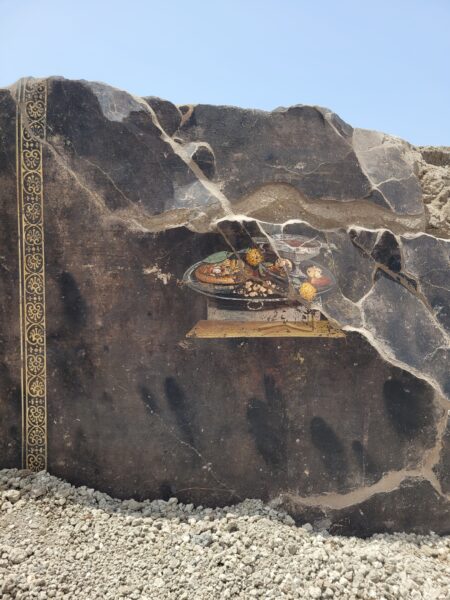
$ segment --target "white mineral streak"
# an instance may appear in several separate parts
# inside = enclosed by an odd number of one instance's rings
[[[198,181],[195,185],[199,184],[203,192],[201,205],[207,204],[203,200],[208,197],[213,201],[216,201],[221,207],[223,215],[233,216],[233,211],[232,207],[227,197],[223,194],[218,185],[209,180],[198,166],[193,160],[191,155],[192,147],[189,146],[185,147],[173,138],[164,130],[157,117],[155,112],[142,97],[132,96],[136,101],[140,103],[142,108],[149,113],[153,123],[161,133],[161,139],[168,144],[176,155],[186,164],[196,177]],[[177,196],[178,204],[180,204],[180,195]],[[192,190],[190,190],[189,197]]]
[[[450,583],[450,537],[440,537],[432,533],[422,536],[412,534],[376,535],[366,540],[329,535],[325,529],[314,529],[310,524],[297,528],[290,516],[256,500],[247,500],[237,506],[212,509],[180,504],[176,499],[138,502],[134,500],[121,501],[85,487],[76,488],[47,474],[2,470],[0,475],[0,597],[4,600],[32,598],[45,599],[109,600],[122,598],[136,600],[202,600],[236,598],[292,599],[395,600],[447,600]]]
[[[399,310],[403,304],[397,305],[394,298],[391,305],[393,311],[395,306],[398,313],[394,320],[400,330],[403,322],[402,336],[398,335],[391,340],[388,335],[389,327],[381,334],[379,326],[387,323],[389,315],[386,311],[382,294],[374,300],[379,303],[378,311],[379,319],[368,320],[368,308],[372,308],[371,301],[377,289],[377,284],[371,286],[367,294],[355,302],[343,295],[339,298],[342,305],[346,307],[347,314],[359,318],[361,325],[339,322],[327,308],[326,303],[320,306],[312,305],[338,326],[346,331],[359,333],[364,336],[384,360],[425,380],[438,392],[439,397],[447,397],[439,382],[443,375],[434,365],[432,349],[450,349],[450,339],[448,334],[439,323],[434,312],[424,305],[420,297],[408,292],[397,283],[385,284],[390,287],[394,287],[398,294],[398,301],[404,294],[405,300],[409,298],[414,305],[414,319],[411,323],[407,317],[399,317]],[[233,217],[223,217],[213,222],[214,227],[225,221],[256,222],[263,234],[271,241],[268,231],[273,232],[274,226],[282,232],[287,225],[302,224],[310,227],[309,222],[298,219],[292,219],[276,225],[245,216],[241,214]],[[406,353],[405,344],[411,344],[411,336],[415,335],[414,322],[417,326],[418,316],[422,325],[422,340],[433,346],[425,357],[418,355],[407,363],[404,358]],[[396,235],[408,272],[413,275],[411,251],[406,248],[402,241],[414,239],[424,235],[440,244],[443,252],[448,256],[450,249],[450,241],[421,233],[409,233],[404,235]],[[346,228],[347,233],[352,230],[377,232],[376,243],[387,229],[356,227],[351,225]],[[320,229],[323,234],[342,231],[342,228]],[[374,269],[377,264],[373,261]],[[431,334],[436,334],[435,339]]]
[[[210,181],[192,159],[193,154],[199,145],[209,146],[203,142],[195,145],[189,144],[185,146],[167,134],[160,123],[155,112],[144,99],[123,90],[98,82],[88,82],[83,80],[84,84],[88,86],[97,97],[103,114],[107,119],[120,122],[129,116],[131,112],[144,112],[148,113],[153,123],[161,133],[161,139],[169,145],[173,151],[189,168],[198,180],[192,184],[175,190],[174,204],[173,208],[193,208],[204,206],[215,201],[220,205],[222,214],[227,215],[233,215],[231,205],[226,197],[221,191],[217,185]]]

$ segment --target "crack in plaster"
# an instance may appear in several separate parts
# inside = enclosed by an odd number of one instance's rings
[[[219,219],[210,220],[210,228],[216,227],[223,220],[238,221],[249,221],[256,222],[263,235],[268,239],[272,247],[274,246],[269,233],[264,228],[263,221],[234,213],[230,202],[217,186],[207,179],[201,169],[193,162],[185,148],[170,137],[161,126],[154,110],[147,104],[143,98],[134,97],[149,115],[153,123],[161,133],[161,139],[169,145],[175,154],[179,156],[194,174],[197,179],[204,187],[219,203],[223,213]],[[394,365],[404,369],[425,380],[435,389],[442,392],[437,382],[392,355],[392,350],[385,347],[383,343],[375,339],[372,333],[368,330],[362,303],[360,302],[359,308],[363,326],[357,327],[350,325],[341,325],[342,329],[349,331],[356,331],[364,336],[384,359]],[[44,146],[50,149],[58,164],[64,168],[75,180],[79,186],[95,200],[95,204],[105,212],[109,212],[102,197],[81,181],[77,174],[68,166],[66,161],[50,143],[44,140]],[[311,227],[309,221],[291,219],[280,225],[284,228],[289,223],[303,223]],[[135,214],[129,220],[136,228],[142,215]],[[184,214],[182,219],[184,226],[191,220],[191,211],[188,215]],[[319,307],[330,320],[335,321],[332,316],[328,314],[325,307]],[[22,105],[19,108],[26,124],[28,124]],[[335,231],[342,228],[335,228],[329,229],[320,229],[326,235],[326,231]],[[350,225],[345,228],[348,235],[350,229],[355,229],[355,225]],[[116,214],[114,218],[121,218],[126,222],[125,216],[123,212],[120,216]],[[343,294],[341,295],[354,305],[359,305],[351,301]],[[407,290],[420,298],[411,288]],[[177,227],[180,223],[173,223],[170,227]],[[366,300],[373,288],[364,296]],[[129,201],[120,189],[116,189]],[[353,148],[349,142],[343,138],[347,144]],[[327,121],[334,127],[328,117]],[[107,173],[101,172],[110,179]],[[100,169],[95,163],[90,163]],[[207,214],[203,213],[204,217],[208,218]]]
[[[354,302],[345,296],[341,291],[342,296],[353,305],[359,308],[359,315],[363,326],[346,325],[338,322],[337,325],[345,331],[354,331],[364,336],[383,359],[397,367],[409,372],[420,379],[424,380],[435,390],[441,395],[445,397],[445,394],[440,385],[432,376],[403,361],[392,353],[396,350],[386,344],[386,340],[380,338],[376,338],[367,323],[364,306],[360,299],[358,302]],[[257,223],[259,228],[263,227],[265,235],[271,237],[264,229],[264,224],[269,225],[273,225],[271,223],[259,221],[242,215],[235,215],[234,218],[224,217],[219,219],[214,223],[217,225],[224,221],[251,222]],[[435,326],[446,339],[449,339],[448,334],[436,320],[433,313],[430,309],[428,302],[424,302],[413,288],[409,289],[403,285],[408,292],[413,294],[423,304],[425,308],[431,315]],[[311,307],[319,309],[331,322],[336,323],[336,319],[330,313],[324,305],[318,306],[313,303]],[[312,227],[307,221],[291,219],[280,226],[284,227],[288,224],[302,224]],[[374,290],[373,286],[363,298],[366,300]],[[385,271],[392,276],[395,274],[383,265],[379,266],[383,266]],[[353,227],[349,225],[346,230],[347,235]],[[381,231],[378,231],[378,240],[381,235]],[[320,232],[326,235],[326,231],[321,230]],[[374,261],[375,265],[379,264]]]
[[[226,196],[219,190],[218,186],[211,182],[204,174],[200,168],[192,159],[188,151],[180,144],[167,134],[160,123],[154,110],[143,98],[135,97],[143,107],[145,111],[149,114],[154,125],[161,133],[161,139],[169,145],[173,151],[188,167],[210,195],[218,200],[222,208],[225,215],[233,214],[231,204]]]
[[[162,417],[153,410],[150,410],[151,414],[159,420],[162,426],[174,440],[181,445],[187,448],[201,460],[202,464],[202,469],[208,473],[218,485],[220,490],[228,492],[240,501],[244,499],[233,489],[228,486],[218,478],[213,469],[211,462],[206,460],[200,451],[195,447],[184,440],[180,439],[175,433],[172,427],[169,426]],[[177,490],[178,492],[182,490]]]
[[[361,503],[380,493],[388,493],[398,489],[405,480],[412,477],[427,480],[441,497],[448,497],[443,491],[440,483],[433,469],[440,463],[440,456],[444,441],[448,418],[447,410],[445,410],[436,427],[437,432],[435,445],[424,452],[424,459],[415,469],[402,469],[386,473],[380,480],[369,486],[363,486],[346,493],[329,493],[306,496],[299,496],[291,491],[283,493],[270,502],[274,504],[285,499],[307,506],[328,508],[337,510],[350,507]]]

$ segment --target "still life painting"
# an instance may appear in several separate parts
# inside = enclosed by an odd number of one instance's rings
[[[334,274],[320,261],[320,253],[327,250],[327,244],[313,236],[280,232],[269,236],[248,234],[234,243],[223,244],[224,249],[214,252],[191,265],[185,272],[183,280],[188,288],[206,297],[207,309],[207,320],[199,323],[188,335],[192,337],[219,337],[316,336],[339,337],[344,335],[332,327],[320,312],[321,298],[336,286]]]

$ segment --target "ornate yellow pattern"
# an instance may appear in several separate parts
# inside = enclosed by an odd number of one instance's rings
[[[20,276],[20,305],[22,374],[22,436],[23,444],[22,459],[23,467],[36,471],[47,468],[47,410],[46,387],[46,338],[45,307],[45,267],[44,250],[42,142],[45,138],[47,94],[46,82],[39,80],[26,80],[19,83],[17,94],[17,190]]]

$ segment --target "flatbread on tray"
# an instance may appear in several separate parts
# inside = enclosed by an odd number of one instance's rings
[[[211,264],[207,263],[203,263],[195,269],[194,274],[197,280],[203,283],[226,285],[235,285],[243,282],[254,275],[253,270],[241,260],[235,259],[227,259],[219,263],[215,263]]]

